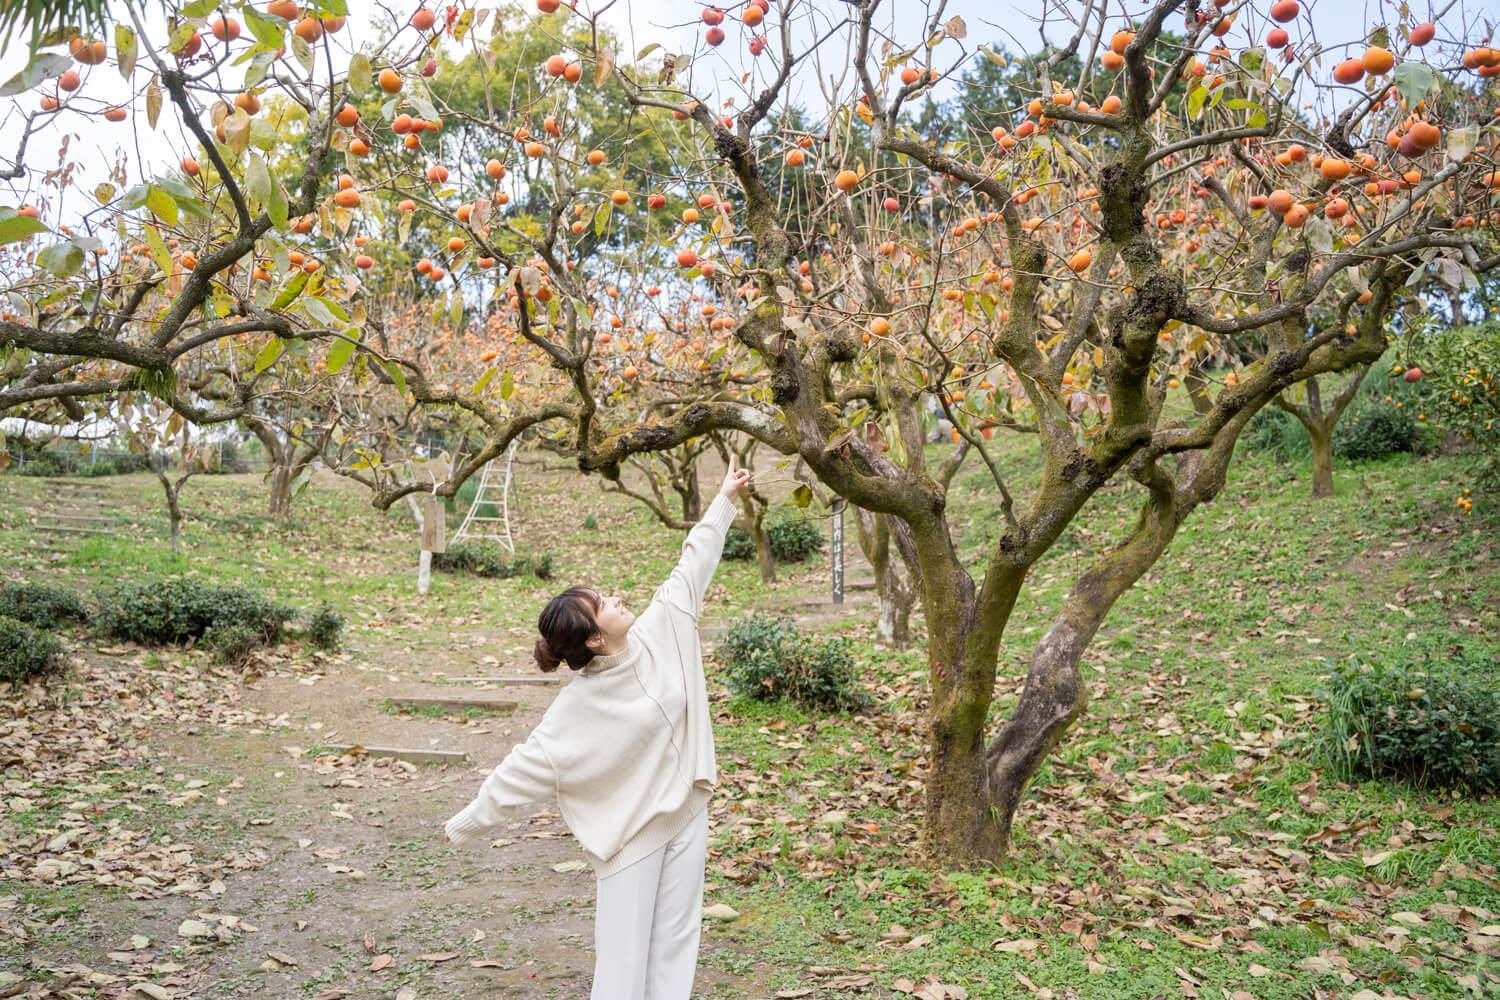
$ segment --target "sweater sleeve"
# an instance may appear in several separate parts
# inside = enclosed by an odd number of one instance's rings
[[[684,543],[681,558],[667,580],[657,591],[655,596],[697,619],[705,595],[721,557],[727,531],[734,519],[736,511],[732,502],[719,493],[699,523],[691,529]]]
[[[443,830],[450,840],[460,846],[471,845],[491,830],[529,806],[546,801],[556,794],[555,769],[534,733],[527,742],[516,746],[486,779],[475,799],[461,811],[446,822]]]

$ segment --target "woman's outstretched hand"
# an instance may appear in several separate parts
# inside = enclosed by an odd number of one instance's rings
[[[739,468],[735,460],[731,458],[729,468],[720,491],[721,495],[732,502],[748,487],[750,480],[750,470]]]

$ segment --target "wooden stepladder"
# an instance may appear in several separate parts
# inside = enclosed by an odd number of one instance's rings
[[[451,540],[455,544],[463,540],[493,540],[514,556],[515,548],[511,533],[508,505],[508,492],[512,479],[512,469],[517,444],[512,440],[501,469],[498,458],[487,463],[482,470],[480,484],[465,518]],[[480,511],[491,504],[497,513],[492,516],[481,516]]]

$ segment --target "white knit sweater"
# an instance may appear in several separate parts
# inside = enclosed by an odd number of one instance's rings
[[[627,633],[627,648],[616,656],[596,657],[560,691],[535,730],[486,779],[475,800],[444,824],[448,838],[459,845],[481,843],[489,832],[530,805],[558,797],[563,818],[601,879],[644,859],[670,840],[706,805],[718,780],[713,738],[697,625],[703,599],[721,556],[725,535],[736,513],[732,502],[719,494],[686,539],[680,561]]]

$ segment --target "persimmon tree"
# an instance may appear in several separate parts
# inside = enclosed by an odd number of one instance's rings
[[[1481,461],[1475,483],[1493,490],[1500,484],[1500,322],[1492,317],[1473,326],[1455,326],[1430,319],[1413,325],[1402,340],[1401,371],[1392,370],[1392,377],[1426,386],[1429,395],[1422,405],[1437,425],[1456,434],[1465,444],[1473,448]],[[1466,515],[1474,509],[1473,487],[1462,486],[1454,501]]]
[[[932,141],[913,127],[912,108],[976,58],[969,27],[937,6],[906,30],[891,4],[760,0],[660,34],[656,47],[629,58],[609,45],[596,11],[539,0],[558,50],[509,80],[490,79],[485,115],[446,105],[420,74],[435,48],[452,46],[451,63],[491,56],[459,48],[495,25],[485,8],[421,10],[366,56],[342,54],[319,17],[256,18],[247,66],[307,116],[297,156],[260,154],[254,141],[283,142],[218,82],[230,56],[190,74],[163,55],[155,74],[212,168],[128,189],[114,216],[147,249],[84,279],[80,256],[97,248],[49,236],[0,336],[28,358],[0,387],[0,409],[24,400],[150,389],[190,419],[237,419],[260,384],[203,408],[173,392],[189,353],[244,334],[253,369],[339,418],[324,460],[367,483],[381,508],[422,490],[448,496],[524,431],[561,436],[581,469],[615,478],[631,455],[675,449],[707,434],[736,432],[803,463],[826,489],[882,519],[925,609],[930,686],[925,837],[937,864],[998,861],[1027,782],[1087,707],[1079,667],[1108,611],[1161,556],[1186,517],[1221,491],[1240,434],[1253,415],[1291,387],[1370,363],[1386,350],[1387,321],[1433,268],[1479,277],[1496,266],[1495,53],[1451,10],[1435,24],[1366,25],[1357,38],[1317,39],[1296,0],[1235,7],[1166,0],[1123,11],[1089,0],[1048,7],[1045,54],[1009,80],[1032,91],[997,124]],[[1076,576],[1039,641],[1006,634],[1031,572],[1101,489],[1115,482],[1139,491],[1138,519]],[[931,464],[923,444],[938,414],[987,469],[999,533],[975,572],[960,558],[946,506],[954,451]],[[478,366],[461,366],[394,337],[380,289],[418,300],[461,338],[475,331]],[[413,472],[405,437],[372,430],[430,420],[464,428],[443,482]],[[987,724],[1002,645],[1026,641],[1030,664],[1020,701],[996,729]],[[410,125],[465,116],[465,147],[491,153],[440,163]],[[609,90],[624,113],[604,132],[576,116],[584,89]],[[993,445],[998,434],[1037,454],[1040,480],[1022,484]],[[636,138],[649,132],[672,164],[635,172]],[[172,229],[197,257],[173,285]],[[221,15],[207,2],[192,8],[200,29]],[[296,163],[304,170],[284,195],[276,180]],[[0,239],[35,228],[3,218]],[[201,230],[172,219],[205,209]]]
[[[727,123],[697,100],[616,68],[617,78],[642,106],[688,110],[720,156],[712,175],[741,187],[756,289],[733,330],[769,370],[769,398],[801,456],[822,482],[860,506],[894,516],[912,535],[927,615],[932,696],[927,828],[930,846],[943,861],[1000,857],[1025,784],[1086,706],[1078,665],[1109,608],[1159,558],[1185,517],[1221,490],[1239,433],[1255,412],[1292,384],[1366,363],[1385,351],[1385,323],[1413,272],[1439,257],[1474,273],[1496,264],[1487,226],[1462,224],[1470,210],[1488,222],[1492,211],[1491,108],[1451,123],[1427,121],[1421,102],[1456,50],[1424,62],[1423,27],[1395,24],[1367,47],[1331,81],[1314,56],[1323,49],[1300,20],[1290,60],[1258,44],[1270,20],[1250,6],[1239,12],[1257,43],[1230,48],[1231,14],[1160,2],[1127,25],[1093,4],[1073,7],[1071,40],[1032,71],[1041,91],[1013,128],[960,150],[931,148],[902,127],[902,104],[932,82],[932,64],[900,66],[901,56],[938,59],[968,34],[961,21],[930,23],[925,46],[905,52],[876,33],[877,2],[852,5],[850,87],[835,100],[815,160],[829,183],[820,233],[830,254],[822,273],[800,278],[795,260],[809,249],[790,238],[760,177],[764,143],[756,133],[798,58],[789,23],[808,8],[781,5],[783,53],[762,97]],[[1143,491],[1139,521],[1078,578],[1033,653],[1017,708],[993,735],[984,730],[1005,626],[1030,570],[1101,487],[1122,477]],[[919,400],[933,396],[993,471],[1003,532],[976,582],[957,559],[940,482],[924,464]],[[1039,487],[1016,497],[977,433],[986,423],[1031,425],[1044,467]],[[903,236],[882,181],[919,172],[953,225],[913,245]],[[838,388],[868,377],[884,400],[886,452],[870,446]],[[1167,18],[1188,11],[1186,43],[1150,60]],[[846,137],[864,128],[876,161],[862,165],[841,158]],[[1095,105],[1077,99],[1088,77],[1112,72],[1112,93]],[[1087,53],[1078,80],[1054,80],[1051,71],[1071,52]],[[580,452],[585,464],[611,460],[609,440]],[[1499,57],[1467,47],[1471,68],[1487,70]],[[1178,118],[1161,113],[1176,87],[1187,92]],[[1110,134],[1091,150],[1075,137],[1095,130]],[[1355,149],[1354,140],[1367,128],[1382,137]],[[1445,39],[1473,35],[1464,24],[1445,29]],[[1310,96],[1322,119],[1299,113]]]

